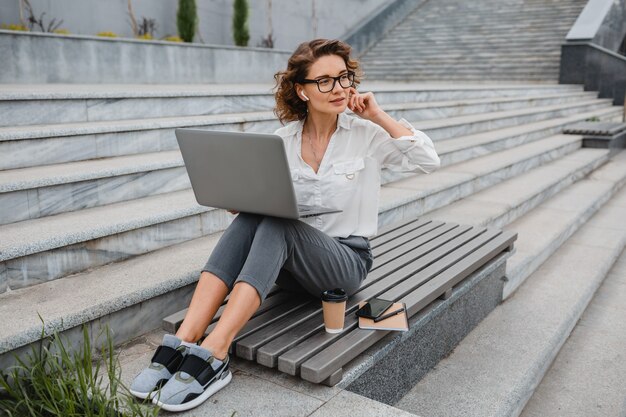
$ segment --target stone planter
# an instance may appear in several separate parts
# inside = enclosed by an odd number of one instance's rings
[[[196,44],[185,44],[162,41],[155,41],[75,35],[61,35],[0,30],[0,83],[140,83],[169,84],[192,83],[271,83],[275,72],[285,67],[291,52],[264,48],[236,47]]]

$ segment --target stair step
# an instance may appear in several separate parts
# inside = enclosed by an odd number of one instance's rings
[[[163,317],[188,306],[191,293],[188,287],[197,281],[200,271],[218,240],[221,234],[214,234],[179,244],[81,274],[74,275],[35,286],[0,294],[0,313],[4,319],[0,323],[0,367],[5,369],[3,361],[10,361],[4,354],[41,339],[42,324],[36,313],[40,313],[45,322],[45,335],[51,334],[54,328],[60,332],[110,315],[122,325],[111,326],[117,329],[126,329],[126,333],[114,333],[116,342],[124,341],[160,326]],[[74,335],[77,341],[81,335]]]
[[[586,224],[582,227],[508,299],[494,310],[458,345],[450,356],[443,360],[394,406],[416,414],[434,417],[456,415],[489,417],[494,416],[515,416],[519,414],[573,328],[598,287],[626,244],[626,226],[622,220],[626,204],[626,190],[621,190]],[[517,228],[519,239],[529,239],[526,228]],[[543,231],[554,229],[556,225],[543,226]],[[539,212],[534,209],[530,216],[538,216]],[[562,215],[568,215],[568,210],[561,210]],[[588,180],[601,184],[602,180]]]
[[[424,216],[424,218],[451,221],[457,221],[463,219],[472,224],[499,228],[504,227],[575,182],[583,178],[606,162],[609,157],[609,151],[601,149],[580,149],[572,153],[533,169],[526,169],[509,179],[445,206]],[[401,187],[400,184],[391,187]]]
[[[203,116],[209,114],[233,114],[260,111],[268,111],[274,107],[275,102],[269,85],[253,85],[248,88],[238,85],[207,85],[153,86],[137,85],[120,86],[116,85],[63,85],[62,89],[54,85],[32,86],[10,85],[12,86],[0,86],[0,127],[13,128],[17,126],[50,125],[69,123],[98,122],[109,120],[125,120],[180,116]],[[433,86],[423,85],[405,85],[403,89],[389,91],[384,84],[370,83],[365,82],[362,86],[377,94],[377,101],[382,104],[403,102],[397,96],[431,90]],[[434,100],[446,100],[446,96],[453,94],[459,95],[467,89],[468,98],[489,97],[467,86],[448,85],[440,87],[437,93],[431,92]],[[556,93],[569,91],[573,86],[554,86],[549,89],[542,89],[530,85],[530,94]],[[493,86],[500,93],[511,94],[503,90],[503,86]]]
[[[434,141],[450,138],[460,135],[464,135],[486,131],[491,129],[505,127],[544,120],[556,117],[568,116],[577,113],[583,108],[590,110],[611,106],[612,99],[605,99],[603,103],[597,99],[592,101],[581,101],[577,103],[535,107],[529,109],[513,110],[454,117],[444,119],[426,120],[414,122],[415,128],[424,131]]]
[[[272,112],[253,112],[253,113],[207,116],[197,116],[136,120],[109,121],[38,126],[23,126],[12,128],[0,128],[0,152],[13,155],[0,161],[0,169],[24,168],[31,166],[55,164],[80,160],[111,157],[132,154],[174,150],[178,148],[173,131],[175,127],[206,127],[225,130],[272,131],[281,125],[273,117]],[[389,104],[389,108],[395,110],[394,115],[401,117],[414,115],[419,118],[423,118],[425,114],[443,112],[445,117],[461,111],[465,102],[458,103],[465,93],[455,93],[449,92],[449,102],[439,103],[447,109],[439,109],[433,105],[429,110],[400,112],[404,106],[407,110],[416,108],[416,104],[403,105]],[[406,93],[401,99],[415,101],[429,100],[440,95],[442,90],[433,90],[416,93]],[[569,108],[579,107],[581,102],[589,103],[593,102],[593,106],[606,106],[609,100],[593,100],[589,94],[588,99],[568,104]],[[506,97],[494,92],[491,100],[485,98],[486,102],[498,102]],[[571,100],[575,92],[564,93],[563,103]],[[385,99],[385,94],[397,94],[389,91],[379,93]],[[505,93],[513,90],[504,88],[500,93]],[[481,107],[475,106],[473,111],[479,111]],[[522,94],[522,99],[530,96]],[[553,96],[557,102],[562,100]],[[388,104],[381,104],[386,109]],[[545,107],[541,109],[551,110]]]
[[[0,225],[54,215],[61,213],[110,204],[190,188],[190,183],[179,150],[174,151],[125,156],[28,168],[0,171],[0,204],[5,209],[0,214]]]
[[[438,141],[436,145],[437,152],[440,156],[442,166],[464,161],[488,153],[505,149],[509,149],[522,143],[527,143],[531,141],[562,132],[563,128],[570,124],[596,117],[604,121],[612,120],[621,116],[621,110],[616,105],[611,108],[598,110],[588,113],[583,113],[515,126],[492,130]]]
[[[0,203],[8,209],[0,213],[0,225],[32,219],[154,195],[187,189],[190,185],[179,150],[156,153],[102,159],[4,171],[0,171]],[[469,135],[446,141],[438,150],[443,165],[449,165],[452,161],[456,162],[487,153],[486,148],[501,150],[508,145],[521,143],[520,138],[523,130],[533,131],[534,125],[519,126],[515,129],[508,128],[491,131],[481,135]],[[549,120],[552,128],[548,131],[544,122],[540,127],[541,131],[533,133],[535,139],[557,133],[564,125],[582,119],[580,114],[574,118]],[[404,178],[407,174],[394,174],[383,170],[384,182],[392,178]],[[527,134],[523,140],[531,140]],[[426,106],[420,103],[416,108]],[[410,114],[418,119],[420,115]]]
[[[589,304],[567,340],[560,350],[555,360],[519,416],[522,417],[537,417],[541,416],[562,417],[584,417],[608,415],[617,416],[624,413],[624,402],[626,363],[623,358],[626,341],[626,310],[624,303],[626,296],[626,251],[623,251]],[[613,234],[612,225],[606,224]]]
[[[590,175],[589,180],[578,183],[537,208],[535,216],[519,219],[507,226],[508,230],[518,230],[522,239],[518,241],[516,246],[517,254],[510,259],[507,268],[507,276],[509,280],[504,286],[504,296],[507,297],[565,241],[617,191],[626,181],[626,151],[617,156],[612,161]],[[552,229],[552,233],[545,232]],[[559,229],[555,230],[558,224]]]
[[[156,153],[100,159],[95,160],[4,171],[0,171],[0,204],[8,209],[0,213],[0,224],[5,224],[125,201],[160,194],[188,189],[190,185],[179,150]],[[547,122],[542,122],[459,137],[444,141],[437,148],[443,166],[502,149],[547,136],[558,132],[567,124],[593,116],[602,116],[607,110],[600,112],[579,114],[566,118],[552,119]],[[395,174],[384,170],[383,174],[384,182],[397,178],[405,178],[407,174]],[[413,106],[418,108],[426,105],[422,104]],[[411,114],[417,118],[426,118]]]
[[[15,289],[38,284],[105,264],[220,231],[226,228],[232,216],[224,211],[209,208],[198,205],[191,189],[139,199],[0,226],[0,234],[4,237],[0,243],[0,261],[6,262],[8,287]],[[492,184],[511,175],[514,166],[534,166],[579,148],[581,143],[581,136],[560,135],[497,154],[488,155],[466,163],[467,171],[446,178],[446,169],[430,176],[417,176],[416,184],[421,183],[428,191],[415,191],[408,198],[405,191],[397,194],[400,202],[389,203],[388,197],[379,207],[379,219],[386,219],[398,215],[390,209],[413,200],[420,207],[435,207],[442,199],[441,194],[452,196],[463,196],[462,189],[468,190],[468,183]],[[440,183],[435,194],[429,189],[434,181]],[[380,194],[390,193],[383,188]],[[479,166],[482,162],[486,169]],[[128,248],[134,248],[129,254]]]
[[[82,273],[43,283],[30,288],[23,288],[0,294],[0,313],[5,318],[0,325],[0,354],[38,340],[41,330],[40,322],[33,312],[36,308],[46,321],[46,332],[53,328],[69,329],[83,322],[119,312],[119,320],[130,321],[128,332],[139,334],[155,327],[151,321],[155,316],[160,318],[186,307],[189,301],[190,289],[181,289],[187,297],[172,294],[172,305],[168,304],[168,311],[162,310],[164,300],[149,301],[154,297],[159,296],[194,283],[202,266],[219,238],[219,233],[166,247],[149,253]],[[488,162],[510,166],[514,162],[507,155],[513,155],[513,149]],[[74,302],[68,303],[66,298],[53,294],[72,294]],[[603,154],[603,150],[581,150],[587,154]],[[159,305],[159,315],[152,314],[151,305]],[[131,222],[132,210],[121,210]],[[149,213],[150,209],[145,203],[136,205]],[[471,174],[468,167],[465,179],[471,177],[478,178],[476,174]],[[137,316],[137,306],[141,306],[141,314]],[[97,295],[97,300],[87,296],[87,294]],[[120,340],[129,335],[125,333],[119,336]],[[397,200],[406,199],[406,192]],[[77,219],[65,225],[78,223]],[[83,217],[82,224],[89,224]],[[463,169],[460,163],[455,169]],[[8,247],[17,247],[14,242]],[[109,217],[116,218],[113,212]],[[76,227],[77,231],[86,228]],[[482,164],[475,164],[477,169]]]
[[[429,218],[438,218],[438,212],[455,201],[516,176],[530,169],[537,167],[580,149],[579,137],[563,135],[558,135],[544,139],[447,167],[427,176],[419,175],[386,184],[381,190],[379,206],[379,224],[384,225],[400,220],[408,220],[436,210]],[[607,151],[602,150],[593,154],[597,157],[589,164],[595,166],[601,163]]]

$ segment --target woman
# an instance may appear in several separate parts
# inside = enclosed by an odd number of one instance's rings
[[[293,220],[243,213],[238,215],[222,236],[203,269],[185,318],[175,336],[167,334],[152,359],[151,365],[137,376],[131,388],[132,393],[142,398],[148,397],[168,411],[183,411],[197,406],[230,381],[228,349],[234,338],[259,307],[274,283],[288,290],[306,292],[318,298],[324,290],[341,287],[350,295],[356,292],[372,266],[372,256],[368,238],[377,232],[380,169],[384,167],[398,171],[421,170],[428,173],[439,167],[439,160],[430,137],[413,128],[406,120],[396,121],[380,108],[371,92],[361,94],[356,90],[360,73],[358,63],[350,58],[350,47],[341,41],[318,39],[300,45],[289,60],[287,70],[276,74],[276,114],[282,123],[291,122],[274,132],[283,138],[298,202],[307,205],[319,205],[342,209],[340,213],[323,215],[302,220]],[[229,292],[230,298],[216,326],[200,345],[196,345]],[[361,118],[346,115],[346,108]]]

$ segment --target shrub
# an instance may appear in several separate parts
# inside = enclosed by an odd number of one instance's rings
[[[233,25],[233,36],[236,46],[247,46],[250,38],[248,28],[248,5],[247,0],[235,0],[233,5],[234,9],[232,25]]]
[[[108,31],[105,31],[97,33],[97,36],[106,37],[117,38],[118,36],[116,33]]]
[[[195,0],[179,0],[179,5],[177,15],[177,27],[180,38],[186,42],[192,42],[196,31],[198,20]]]
[[[183,39],[178,36],[168,36],[162,39],[165,41],[174,42],[184,42]]]
[[[128,389],[120,380],[119,358],[115,355],[110,331],[106,328],[106,342],[101,350],[102,362],[106,370],[101,372],[101,361],[92,359],[90,338],[86,325],[82,325],[83,342],[78,351],[70,351],[55,330],[53,335],[46,338],[42,329],[42,342],[39,348],[33,347],[24,360],[16,357],[17,365],[9,368],[7,374],[0,372],[0,414],[12,416],[53,417],[76,417],[81,416],[92,417],[99,416],[114,417],[157,416],[159,409],[134,400]],[[103,377],[108,381],[104,389],[102,385]]]
[[[154,35],[154,31],[156,30],[156,20],[147,18],[143,16],[141,22],[138,27],[138,31],[135,37],[142,39],[153,39]]]
[[[30,29],[20,24],[11,24],[5,25],[7,24],[2,24],[1,26],[0,24],[0,28],[5,30],[20,31],[24,31],[28,32],[29,30]]]

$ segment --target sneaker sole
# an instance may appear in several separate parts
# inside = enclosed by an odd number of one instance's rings
[[[228,369],[228,374],[224,379],[219,379],[211,385],[200,395],[191,401],[181,404],[167,404],[157,400],[156,395],[153,399],[152,402],[164,410],[174,412],[185,411],[196,407],[204,402],[212,395],[228,384],[232,378],[232,373]]]
[[[148,399],[152,400],[157,394],[159,390],[155,390],[150,392],[141,392],[135,391],[131,389],[132,390],[129,390],[131,394],[141,399]]]

